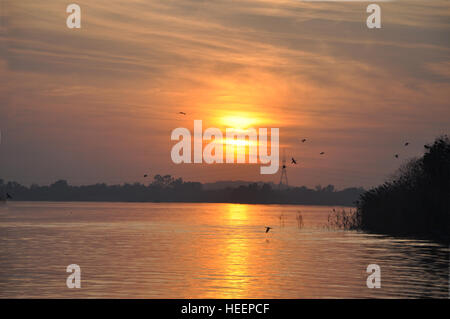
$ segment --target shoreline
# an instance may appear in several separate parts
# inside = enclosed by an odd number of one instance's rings
[[[342,207],[346,207],[356,209],[356,206],[352,206],[344,204],[322,203],[297,203],[275,202],[234,202],[212,201],[126,201],[120,200],[114,201],[108,200],[11,200],[5,203],[7,205],[8,202],[37,202],[70,203],[142,203],[165,204],[169,203],[190,204],[230,204],[253,205],[265,205],[269,206],[273,205],[310,206],[319,206],[324,207],[329,206]]]

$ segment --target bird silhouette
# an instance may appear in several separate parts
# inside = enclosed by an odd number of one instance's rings
[[[179,112],[178,114],[186,115],[186,113],[184,112]]]
[[[302,141],[303,144],[306,140],[306,138],[304,138],[300,141]]]
[[[12,196],[8,193],[6,193],[6,198],[8,199],[12,199]]]
[[[407,142],[403,145],[408,146],[409,144],[409,142]]]
[[[291,163],[296,165],[297,163],[295,159],[293,158],[291,158]]]
[[[400,156],[397,154],[394,155],[396,159],[397,158]]]
[[[144,176],[144,178],[148,176],[147,174],[142,175]]]
[[[320,152],[320,155],[324,155],[326,153],[324,152]]]
[[[266,230],[265,233],[268,233],[270,230],[271,229],[273,228],[266,226]]]

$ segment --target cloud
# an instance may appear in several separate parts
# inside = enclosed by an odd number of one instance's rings
[[[1,88],[0,125],[16,132],[8,137],[24,153],[30,144],[39,143],[41,162],[63,149],[65,144],[84,140],[73,156],[91,159],[96,163],[118,160],[131,166],[144,167],[146,162],[139,150],[139,144],[150,140],[156,153],[168,154],[168,137],[171,128],[193,124],[174,115],[180,109],[213,124],[218,114],[243,109],[266,120],[268,125],[281,125],[285,143],[293,147],[295,135],[315,136],[323,147],[343,146],[334,156],[337,164],[329,169],[342,172],[346,154],[354,154],[364,142],[374,146],[371,153],[350,164],[359,172],[375,158],[385,164],[386,169],[394,168],[384,160],[394,146],[393,136],[400,140],[405,134],[417,139],[429,139],[449,126],[448,94],[449,90],[449,14],[447,1],[396,1],[382,4],[382,30],[370,30],[365,27],[365,3],[314,3],[295,1],[246,0],[237,2],[223,0],[121,1],[115,0],[77,1],[82,10],[82,27],[79,31],[66,29],[65,1],[53,0],[40,3],[33,1],[3,1],[0,29],[0,70],[4,75]],[[39,165],[26,175],[20,173],[25,164],[17,163],[14,152],[0,159],[3,169],[0,173],[11,172],[9,178],[26,179],[39,177]],[[86,164],[65,160],[74,172],[87,171]],[[156,168],[172,170],[163,157],[154,155]],[[357,174],[348,174],[345,183],[367,183],[367,179],[358,180]],[[102,143],[109,145],[104,153],[92,151]],[[314,166],[313,154],[303,154],[310,159],[310,166]],[[376,172],[383,176],[382,164]],[[118,139],[122,143],[108,144]],[[94,177],[81,173],[86,179]]]

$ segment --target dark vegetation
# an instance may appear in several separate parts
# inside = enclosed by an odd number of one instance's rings
[[[356,203],[356,210],[333,210],[328,217],[328,227],[332,229],[359,230],[396,236],[409,236],[435,239],[446,242],[450,242],[450,141],[447,135],[437,138],[432,145],[424,145],[425,153],[421,158],[411,160],[401,166],[391,179],[381,185],[363,193]]]
[[[35,201],[111,201],[134,202],[215,202],[238,203],[285,204],[348,205],[353,205],[364,190],[360,188],[349,188],[342,190],[335,190],[334,186],[330,185],[326,187],[316,186],[315,190],[305,187],[293,187],[281,190],[272,184],[252,183],[235,187],[228,187],[221,189],[211,189],[198,182],[185,182],[180,178],[176,179],[169,175],[164,176],[155,175],[153,181],[147,185],[139,183],[131,184],[113,185],[99,184],[83,186],[72,186],[62,179],[48,186],[31,185],[27,187],[14,182],[5,183],[0,179],[0,188],[12,195],[14,200]]]
[[[435,140],[433,144],[425,145],[425,154],[420,158],[411,160],[402,166],[391,180],[362,194],[357,204],[356,213],[352,220],[351,228],[358,228],[365,231],[394,235],[424,237],[431,237],[449,242],[450,226],[450,142],[448,136],[441,136]]]

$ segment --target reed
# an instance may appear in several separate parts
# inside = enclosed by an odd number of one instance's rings
[[[356,210],[347,210],[343,209],[339,211],[334,209],[328,216],[328,223],[327,225],[329,229],[355,230],[359,230],[361,222]]]
[[[301,211],[297,211],[296,217],[298,228],[300,229],[304,227],[303,218],[302,213],[301,215]]]

